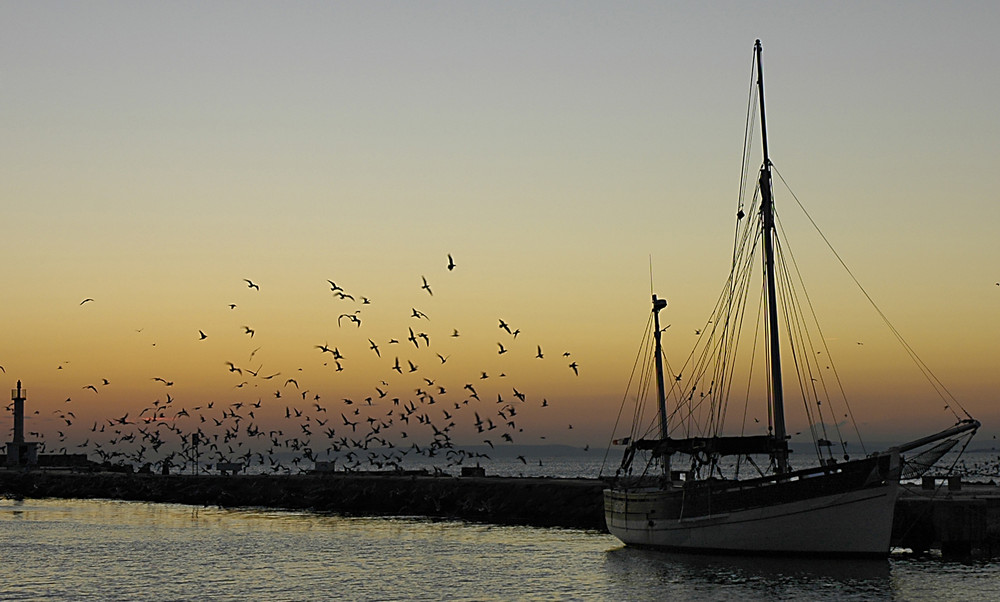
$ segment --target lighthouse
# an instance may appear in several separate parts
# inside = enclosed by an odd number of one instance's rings
[[[26,399],[26,390],[22,388],[21,380],[17,380],[17,389],[12,389],[13,411],[14,415],[13,434],[13,440],[7,443],[7,453],[6,466],[33,466],[38,464],[38,442],[26,442],[24,438],[24,403]]]

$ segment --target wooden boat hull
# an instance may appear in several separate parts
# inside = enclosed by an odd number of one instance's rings
[[[611,488],[604,491],[606,520],[609,531],[626,544],[675,550],[734,553],[885,556],[889,551],[894,509],[898,484],[898,454],[895,458],[896,478],[876,478],[842,491],[828,492],[820,481],[828,477],[822,475],[811,477],[809,485],[817,495],[775,495],[785,501],[740,508],[731,506],[716,512],[688,512],[684,517],[683,503],[697,499],[682,488],[660,489],[655,488],[633,489]],[[732,498],[743,497],[730,486],[728,491],[715,496],[721,500],[728,494]],[[774,487],[786,487],[778,482]]]

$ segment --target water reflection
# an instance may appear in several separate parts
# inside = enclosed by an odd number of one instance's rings
[[[963,564],[894,557],[878,561],[813,560],[673,554],[625,547],[604,532],[485,525],[423,519],[343,517],[310,513],[86,500],[0,500],[0,550],[19,563],[0,563],[0,599],[281,599],[297,601],[339,599],[380,600],[684,600],[881,600],[1000,599],[1000,563]]]
[[[753,599],[865,599],[893,599],[892,570],[888,559],[827,559],[780,557],[762,557],[674,553],[621,546],[606,552],[604,567],[610,579],[635,588],[640,582],[651,591],[669,592],[671,596],[693,599],[705,599],[715,597],[745,597]]]

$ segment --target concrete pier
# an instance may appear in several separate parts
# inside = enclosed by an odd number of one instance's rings
[[[33,498],[100,498],[227,507],[262,507],[327,511],[351,515],[420,516],[461,519],[486,523],[587,529],[605,531],[602,491],[606,483],[596,479],[474,477],[328,472],[294,475],[170,475],[93,472],[0,470],[0,494]],[[903,486],[896,507],[892,545],[921,553],[937,549],[946,557],[987,556],[1000,553],[1000,488],[993,484],[954,483],[950,489],[943,484],[929,491],[916,485]]]
[[[945,557],[990,556],[1000,553],[1000,489],[994,484],[958,483],[953,476],[951,482],[945,487],[946,480],[930,489],[917,486],[907,486],[901,491],[897,501],[893,530],[893,544],[920,553],[938,549]]]

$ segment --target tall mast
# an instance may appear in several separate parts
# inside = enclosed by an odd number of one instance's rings
[[[786,431],[784,419],[777,304],[774,268],[774,258],[773,237],[774,225],[771,167],[768,151],[764,97],[764,87],[761,55],[762,50],[759,38],[755,44],[755,55],[757,66],[757,79],[763,149],[763,163],[760,173],[761,207],[763,232],[769,339],[772,396],[771,401],[774,424],[774,438],[783,443],[786,439]],[[775,456],[777,472],[783,473],[788,471],[787,452],[779,451]]]
[[[661,332],[659,318],[659,311],[667,306],[667,301],[652,295],[654,322],[654,352],[655,356],[654,360],[657,382],[657,396],[660,424],[660,440],[667,440],[669,433],[668,422],[666,408],[664,374],[662,360]],[[661,459],[665,474],[670,476],[670,454],[663,454]]]

